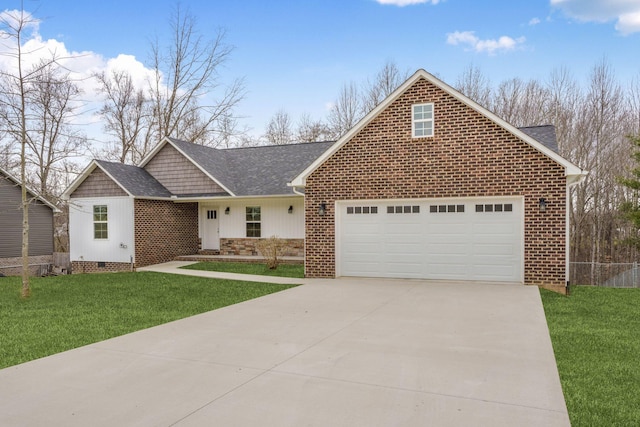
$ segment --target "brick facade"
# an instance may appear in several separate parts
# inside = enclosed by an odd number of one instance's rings
[[[305,260],[307,277],[335,277],[335,219],[334,204],[336,200],[500,196],[524,196],[524,282],[562,290],[565,284],[565,207],[566,183],[563,167],[539,152],[495,123],[423,78],[417,81],[311,174],[307,177],[305,190],[306,234]],[[411,138],[411,105],[425,102],[434,102],[434,136],[430,138]],[[538,202],[540,198],[546,198],[548,206],[544,212],[539,211]],[[319,216],[316,209],[325,202],[327,209],[325,216]]]
[[[255,244],[261,239],[249,238],[220,238],[220,249],[219,254],[222,255],[250,256],[260,255]],[[304,239],[281,239],[286,242],[287,246],[286,250],[280,256],[287,256],[304,257]]]
[[[134,205],[136,266],[139,267],[171,261],[177,256],[197,253],[199,244],[198,229],[198,203],[175,203],[171,201],[146,200],[135,199]]]

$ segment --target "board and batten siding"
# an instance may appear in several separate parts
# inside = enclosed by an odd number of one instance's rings
[[[260,206],[261,210],[261,235],[263,239],[274,235],[284,239],[304,239],[304,202],[302,197],[287,197],[285,198],[269,198],[232,200],[215,202],[201,202],[200,216],[206,218],[206,210],[218,207],[219,229],[220,238],[246,238],[246,207]],[[293,213],[289,215],[288,208],[293,205]],[[229,216],[224,213],[228,206],[230,210]]]
[[[81,261],[130,262],[135,253],[134,242],[134,199],[127,197],[107,197],[97,198],[74,198],[70,201],[69,210],[69,223],[70,257],[71,261]],[[108,212],[108,239],[95,239],[93,224],[93,205],[106,205]]]
[[[192,194],[211,194],[224,193],[225,191],[170,144],[166,144],[145,166],[144,169],[173,194],[179,195]]]
[[[0,174],[0,258],[7,258],[20,257],[22,249],[22,230],[21,187]],[[48,206],[37,200],[32,200],[29,206],[29,256],[51,255],[54,249],[53,236],[53,210]]]

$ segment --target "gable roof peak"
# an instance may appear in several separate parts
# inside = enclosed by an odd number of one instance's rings
[[[423,69],[419,69],[411,76],[340,138],[324,153],[291,181],[290,185],[294,187],[304,187],[306,183],[306,178],[365,127],[417,82],[422,79],[426,80],[435,86],[503,128],[565,168],[565,176],[579,179],[586,174],[582,169],[562,157],[557,153],[526,133],[506,121],[449,85]]]

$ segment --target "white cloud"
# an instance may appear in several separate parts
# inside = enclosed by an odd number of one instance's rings
[[[114,58],[105,58],[101,55],[92,51],[77,52],[69,50],[64,43],[55,39],[44,40],[38,32],[39,21],[33,21],[23,34],[23,65],[27,70],[41,60],[51,58],[53,54],[58,59],[58,63],[64,67],[83,92],[80,108],[84,113],[74,119],[77,124],[87,125],[101,121],[94,113],[99,110],[102,103],[102,98],[98,91],[98,81],[92,77],[95,73],[104,72],[108,73],[114,70],[124,70],[130,73],[137,88],[146,89],[148,80],[154,72],[133,56],[121,54]],[[18,11],[0,11],[0,70],[15,70],[17,66],[16,59],[10,55],[16,51],[16,40],[7,36],[2,30],[2,23],[15,24]],[[102,137],[99,127],[89,127],[85,128],[91,138],[98,139]]]
[[[379,4],[386,5],[392,5],[402,7],[410,5],[429,3],[435,5],[439,4],[441,0],[376,0]]]
[[[618,17],[618,21],[615,26],[616,30],[625,35],[640,31],[640,10],[635,12],[622,14]]]
[[[528,24],[531,26],[534,26],[540,23],[542,21],[539,18],[535,17],[531,19]]]
[[[550,0],[551,6],[560,9],[568,16],[583,22],[596,22],[603,23],[615,20],[616,22],[615,27],[617,31],[625,35],[640,31],[640,0]]]
[[[523,36],[515,39],[507,36],[502,36],[497,39],[487,39],[483,40],[477,37],[473,31],[467,31],[461,32],[457,31],[452,33],[447,33],[447,43],[453,45],[467,45],[472,50],[479,52],[486,52],[491,55],[501,52],[513,50],[524,43],[526,39]]]

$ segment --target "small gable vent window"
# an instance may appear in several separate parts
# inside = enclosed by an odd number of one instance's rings
[[[108,210],[107,205],[93,205],[93,217],[94,239],[108,239]]]
[[[246,237],[261,237],[261,209],[258,205],[258,207],[246,207]]]
[[[432,137],[434,134],[434,119],[433,115],[434,103],[427,103],[425,104],[418,104],[412,105],[412,137],[416,138],[427,137]]]

